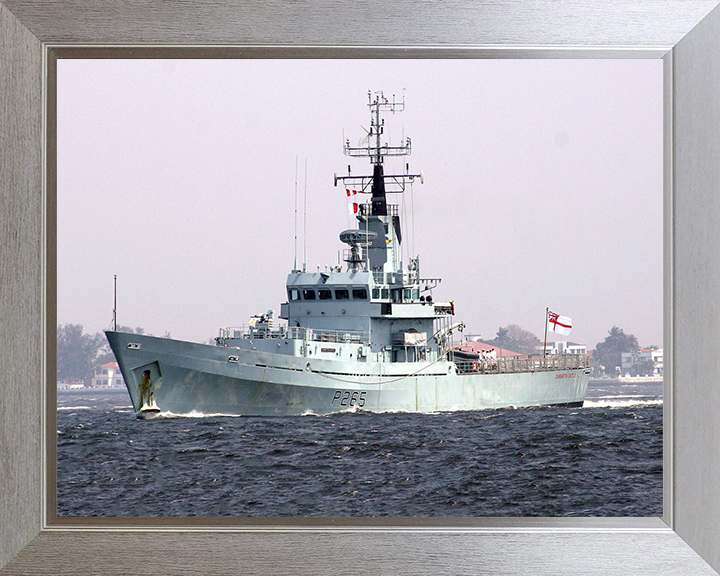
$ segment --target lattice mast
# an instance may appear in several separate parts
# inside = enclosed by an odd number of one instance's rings
[[[395,174],[385,174],[383,164],[386,156],[409,156],[412,150],[411,139],[406,137],[400,146],[392,146],[383,141],[385,121],[381,114],[400,112],[404,110],[406,100],[396,101],[394,94],[391,101],[381,92],[372,93],[368,91],[368,104],[371,114],[370,128],[366,136],[357,147],[351,146],[348,138],[344,143],[344,154],[351,157],[368,157],[373,167],[373,175],[353,176],[349,165],[347,176],[335,176],[335,186],[340,180],[347,187],[355,189],[359,192],[372,195],[370,205],[362,205],[357,217],[359,222],[369,232],[375,232],[376,237],[367,248],[368,266],[373,272],[394,272],[401,271],[400,252],[401,236],[399,215],[396,206],[387,207],[387,193],[403,193],[407,185],[418,177],[422,183],[422,174],[409,174],[409,165],[405,163],[405,173]]]
[[[383,145],[382,138],[384,131],[385,121],[381,116],[381,112],[400,112],[404,110],[405,104],[404,96],[401,102],[396,101],[394,94],[391,101],[386,98],[382,92],[373,93],[368,91],[368,106],[371,112],[371,124],[366,138],[367,146],[352,147],[348,138],[344,144],[344,154],[351,157],[368,157],[374,168],[372,176],[353,176],[349,165],[347,176],[335,176],[335,186],[339,180],[347,186],[358,188],[364,193],[368,193],[368,187],[372,193],[372,208],[371,215],[382,216],[387,215],[386,193],[403,193],[406,185],[418,178],[422,181],[422,174],[409,174],[409,165],[406,164],[406,173],[384,175],[383,161],[386,156],[407,156],[411,154],[411,140],[408,136],[400,146],[390,146],[387,142]]]

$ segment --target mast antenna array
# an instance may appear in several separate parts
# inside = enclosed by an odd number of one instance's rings
[[[411,140],[408,136],[400,146],[390,146],[386,141],[383,145],[382,138],[384,132],[385,122],[381,115],[381,113],[404,111],[405,105],[404,94],[402,101],[396,101],[394,94],[391,101],[385,97],[382,91],[374,93],[368,90],[368,104],[371,114],[371,120],[370,129],[367,135],[367,144],[364,146],[352,147],[348,138],[344,140],[344,154],[351,157],[369,157],[372,165],[381,166],[386,156],[409,156],[412,149]],[[402,174],[382,174],[386,182],[386,192],[401,193],[405,191],[405,186],[416,178],[423,182],[423,174],[409,174],[409,165],[406,164],[406,172]],[[346,185],[360,188],[360,192],[369,193],[375,175],[363,176],[352,176],[349,168],[347,176],[334,176],[335,187],[340,180]]]

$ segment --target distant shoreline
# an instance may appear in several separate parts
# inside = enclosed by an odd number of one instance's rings
[[[649,377],[642,376],[638,377],[622,377],[622,379],[618,378],[589,378],[589,385],[606,384],[626,385],[629,384],[654,384],[652,383],[662,384],[663,382],[662,376],[655,376]]]

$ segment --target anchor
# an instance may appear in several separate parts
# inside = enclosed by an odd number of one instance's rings
[[[162,382],[158,380],[153,383],[151,379],[151,374],[150,370],[144,370],[142,376],[142,381],[139,385],[141,403],[141,407],[136,416],[140,419],[148,419],[156,417],[160,413],[160,409],[155,402],[154,391],[160,387]]]

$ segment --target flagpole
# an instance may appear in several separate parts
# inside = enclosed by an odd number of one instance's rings
[[[548,319],[549,309],[550,308],[546,307],[545,322],[545,333],[543,351],[543,356],[546,357],[547,347],[547,333]]]

